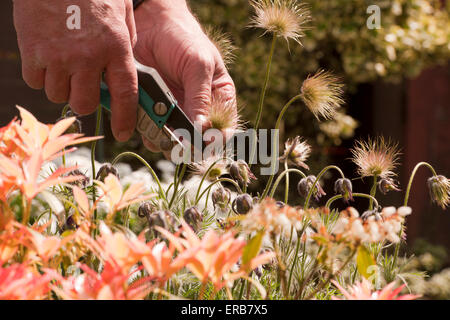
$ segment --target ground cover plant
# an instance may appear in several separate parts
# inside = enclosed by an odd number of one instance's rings
[[[102,137],[83,137],[79,120],[66,107],[62,112],[62,118],[54,124],[44,124],[24,108],[18,107],[20,115],[0,130],[0,299],[302,299],[418,299],[422,293],[411,290],[411,278],[423,279],[425,275],[410,270],[411,259],[401,254],[401,246],[406,240],[405,219],[414,212],[407,206],[416,171],[423,167],[431,172],[427,182],[431,200],[444,209],[449,205],[450,181],[436,172],[431,164],[422,162],[415,167],[406,186],[400,186],[395,178],[400,163],[398,145],[385,137],[371,137],[354,143],[352,154],[359,171],[345,174],[337,165],[328,165],[316,174],[309,172],[308,158],[314,151],[303,137],[288,137],[281,152],[273,154],[273,160],[282,164],[280,171],[271,173],[265,187],[256,194],[248,194],[248,186],[259,177],[253,166],[224,152],[198,163],[174,165],[167,161],[158,163],[163,175],[159,177],[152,166],[139,155],[131,152],[119,153],[110,163],[98,164],[95,159],[96,142]],[[253,128],[259,128],[271,77],[276,76],[270,68],[278,45],[301,45],[306,30],[312,28],[309,7],[292,0],[250,1],[255,11],[250,26],[260,28],[273,37]],[[318,70],[298,84],[299,93],[280,107],[274,129],[280,129],[287,108],[306,108],[319,120],[335,118],[344,102],[344,87],[340,78],[330,71]],[[211,127],[227,131],[242,129],[242,121],[231,111],[232,105],[216,96],[207,115]],[[388,192],[404,192],[404,202],[399,206],[380,207],[377,196]],[[334,194],[326,195],[320,182],[328,171],[335,172]],[[352,180],[356,178],[372,179],[370,190],[353,190]],[[144,167],[134,172],[122,162],[128,158],[137,158]],[[359,212],[351,206],[354,198],[366,198],[367,210]],[[224,57],[230,56],[227,39],[215,36]],[[348,203],[348,209],[341,211],[333,208],[339,200]],[[284,197],[274,199],[277,188],[284,188]],[[327,196],[326,206],[320,208],[314,203]],[[302,179],[296,186],[289,182],[294,174]],[[289,199],[290,188],[297,189],[298,197]],[[75,146],[88,143],[91,148],[76,150]],[[100,124],[103,110],[99,107],[97,115]],[[275,134],[274,146],[280,137]]]

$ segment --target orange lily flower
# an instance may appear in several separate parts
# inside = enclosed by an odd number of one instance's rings
[[[22,264],[15,264],[4,268],[0,267],[0,300],[40,300],[45,298],[50,290],[49,285],[52,278],[47,274],[42,275]]]
[[[17,106],[20,112],[22,120],[20,125],[16,124],[15,128],[17,135],[13,140],[16,144],[26,156],[30,157],[37,151],[42,152],[43,161],[51,161],[65,153],[73,151],[75,149],[64,151],[66,147],[95,140],[96,140],[102,137],[93,137],[81,138],[84,134],[63,134],[72,124],[76,119],[73,117],[64,119],[53,125],[46,125],[40,122],[28,111],[21,107]]]
[[[363,278],[362,282],[358,282],[347,290],[340,286],[338,282],[332,280],[332,282],[341,292],[348,300],[414,300],[420,297],[420,295],[414,295],[410,294],[398,296],[405,286],[405,284],[395,289],[395,282],[392,282],[379,291],[373,291],[371,283],[367,279]],[[340,298],[333,296],[332,299],[335,300],[341,300]]]
[[[60,285],[51,287],[61,298],[68,300],[130,300],[143,299],[149,292],[151,288],[149,284],[149,279],[141,279],[137,285],[128,285],[128,280],[131,275],[124,275],[116,268],[109,263],[106,263],[101,274],[99,274],[85,265],[81,265],[81,269],[85,272],[78,276],[73,276],[66,279],[54,272],[55,277]]]
[[[84,234],[84,239],[86,239],[93,250],[99,258],[120,270],[121,270],[122,274],[128,274],[130,269],[138,263],[144,255],[150,254],[150,249],[145,242],[135,237],[133,238],[128,238],[121,232],[112,233],[112,231],[107,227],[105,223],[101,222],[99,227],[101,236],[94,240],[87,234]]]
[[[182,220],[182,233],[185,239],[172,234],[166,230],[159,227],[155,228],[164,235],[176,248],[180,253],[178,255],[188,262],[186,266],[202,283],[212,282],[216,290],[220,290],[224,286],[233,281],[239,278],[247,275],[248,268],[253,268],[270,260],[274,256],[271,254],[267,254],[257,257],[246,266],[245,270],[243,269],[231,274],[232,269],[242,256],[246,242],[235,238],[233,232],[228,232],[223,235],[219,235],[215,230],[209,230],[201,240],[186,223]]]
[[[70,176],[62,177],[62,175],[76,169],[76,167],[64,168],[60,168],[55,171],[48,177],[38,183],[39,174],[44,161],[42,152],[36,151],[31,157],[21,161],[17,159],[9,158],[0,155],[0,180],[4,181],[15,186],[10,191],[15,188],[20,189],[23,195],[29,200],[33,199],[37,194],[49,187],[60,184],[76,181],[83,177],[77,176]]]

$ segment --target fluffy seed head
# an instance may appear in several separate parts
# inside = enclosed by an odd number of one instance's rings
[[[390,141],[385,141],[384,137],[379,137],[375,139],[368,138],[368,141],[357,141],[354,147],[351,151],[353,156],[352,160],[358,167],[358,173],[361,177],[376,176],[380,177],[382,180],[390,177],[395,176],[394,170],[397,164],[399,155],[398,144]]]
[[[306,141],[302,141],[300,137],[298,136],[292,139],[288,139],[285,143],[285,150],[283,156],[279,158],[282,161],[287,161],[287,163],[298,167],[302,167],[308,170],[310,169],[305,163],[309,156],[311,151],[311,147]]]
[[[440,175],[438,176],[434,176],[428,179],[427,183],[429,188],[430,196],[433,201],[444,209],[450,204],[450,180],[444,176]]]
[[[320,116],[326,119],[333,119],[337,112],[337,109],[344,103],[343,96],[344,91],[343,90],[344,85],[341,82],[340,78],[327,71],[321,70],[312,76],[309,76],[303,83],[300,96],[305,104],[318,120]]]
[[[212,96],[210,105],[205,114],[206,122],[208,128],[212,128],[220,130],[226,133],[227,131],[234,132],[241,129],[242,123],[241,119],[236,107],[237,103],[235,99],[230,99],[223,95],[216,94]]]
[[[251,0],[251,4],[255,11],[255,14],[252,19],[250,26],[263,29],[267,32],[272,33],[278,37],[282,37],[287,40],[291,39],[301,44],[300,39],[305,36],[305,31],[310,29],[305,25],[311,21],[310,10],[303,4],[299,4],[299,1],[295,0]]]
[[[236,57],[234,53],[236,49],[231,40],[229,35],[213,27],[206,27],[205,32],[211,41],[216,47],[221,55],[224,62],[226,66],[228,66],[233,63]]]

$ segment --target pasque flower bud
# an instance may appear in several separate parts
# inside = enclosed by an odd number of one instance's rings
[[[237,196],[233,202],[232,207],[233,211],[238,214],[247,214],[253,207],[253,201],[252,197],[248,194],[243,194],[238,196]]]
[[[64,133],[64,134],[68,134],[81,133],[82,131],[82,124],[81,122],[77,117],[74,122],[71,125]],[[57,122],[58,122],[67,118],[74,117],[76,117],[75,116],[71,110],[67,111],[65,115],[57,120]]]
[[[104,182],[105,178],[110,174],[112,174],[119,178],[119,175],[117,169],[113,166],[111,164],[107,163],[107,164],[102,165],[97,173],[96,178],[96,180]]]
[[[350,180],[346,178],[341,178],[336,181],[334,186],[334,190],[336,194],[341,194],[346,202],[351,201],[353,201],[352,190],[352,184]]]
[[[188,209],[184,212],[183,217],[187,224],[192,228],[194,232],[197,232],[200,228],[203,221],[203,217],[201,213],[198,209],[198,208],[194,206]]]
[[[446,177],[442,175],[437,175],[439,176],[434,176],[428,179],[427,183],[429,190],[430,196],[433,202],[434,202],[440,206],[444,209],[449,206],[450,200],[450,180],[446,178]]]
[[[230,166],[229,171],[232,178],[236,181],[242,184],[247,185],[252,181],[250,180],[256,180],[256,178],[251,171],[248,165],[245,161],[240,159],[240,160],[233,162]]]
[[[215,210],[217,205],[220,209],[225,210],[230,202],[231,198],[231,191],[228,189],[221,186],[214,190],[214,191],[211,196],[214,208]]]
[[[297,188],[299,195],[306,199],[308,195],[316,180],[316,177],[313,175],[308,176],[308,177],[301,179],[299,183],[298,184]],[[326,195],[326,194],[320,185],[320,181],[319,183],[318,181],[314,188],[313,194],[315,201],[319,201],[322,196]]]
[[[401,191],[396,184],[396,183],[393,179],[389,178],[384,178],[379,181],[378,184],[379,189],[382,194],[387,194],[387,192],[392,191]]]
[[[72,171],[68,173],[67,172],[67,176],[78,176],[81,178],[78,180],[70,183],[68,184],[74,185],[82,189],[86,188],[89,184],[90,180],[89,177],[88,177],[79,170],[77,169],[76,169]]]

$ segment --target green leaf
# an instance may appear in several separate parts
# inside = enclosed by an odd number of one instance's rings
[[[251,239],[248,242],[244,249],[243,255],[242,257],[243,265],[245,265],[251,261],[251,260],[257,256],[261,247],[264,234],[264,232],[260,231]]]
[[[376,263],[374,259],[368,249],[363,245],[360,245],[357,251],[357,260],[356,258],[358,272],[364,277],[368,280],[372,275],[371,269],[370,267],[374,265],[376,265]]]

